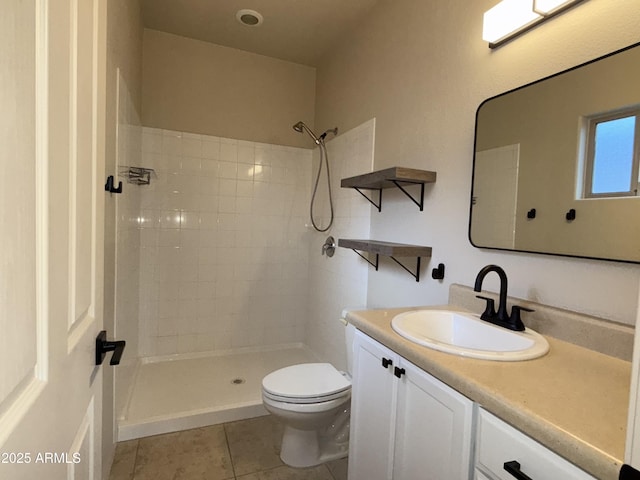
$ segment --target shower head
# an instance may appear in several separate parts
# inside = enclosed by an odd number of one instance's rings
[[[320,145],[321,141],[301,120],[291,127],[298,132],[302,134],[303,130],[307,132],[317,145]]]

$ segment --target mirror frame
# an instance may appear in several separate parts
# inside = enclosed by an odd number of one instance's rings
[[[478,121],[481,108],[488,102],[497,98],[513,93],[531,86],[573,71],[637,47],[640,48],[640,42],[638,42],[561,71],[533,81],[486,99],[476,108],[474,131],[473,158],[471,184],[471,190],[469,200],[469,217],[467,233],[468,240],[473,247],[483,249],[519,253],[523,253],[585,259],[608,261],[620,263],[636,264],[640,264],[640,260],[615,259],[613,258],[550,252],[530,250],[526,250],[497,247],[483,246],[476,245],[471,237],[473,205],[474,189],[476,173],[476,163],[478,128]]]

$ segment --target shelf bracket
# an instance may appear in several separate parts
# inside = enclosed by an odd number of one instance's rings
[[[362,258],[368,263],[375,268],[376,271],[378,271],[379,261],[379,254],[376,254],[375,259],[375,263],[373,262],[366,256],[354,249],[351,250],[353,251]]]
[[[399,265],[412,276],[415,278],[416,282],[419,282],[420,271],[421,257],[416,257],[416,268],[415,273],[408,268],[403,264],[395,258],[392,256],[388,257],[390,258]]]
[[[419,184],[421,186],[420,190],[420,194],[419,201],[414,198],[397,180],[391,180],[391,182],[405,194],[409,198],[418,206],[420,211],[423,211],[424,199],[424,195],[425,183],[406,182],[402,182],[406,184],[413,185]]]
[[[382,189],[377,189],[379,194],[378,203],[376,203],[368,196],[359,189],[361,188],[355,187],[351,187],[353,188],[364,197],[373,205],[377,208],[378,212],[382,211],[381,210],[382,200]]]

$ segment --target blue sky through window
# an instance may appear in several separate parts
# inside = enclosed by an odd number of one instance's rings
[[[595,151],[593,163],[592,188],[592,194],[598,194],[620,192],[628,192],[630,187],[633,163],[634,136],[636,116],[631,116],[598,123],[596,127],[595,138]]]

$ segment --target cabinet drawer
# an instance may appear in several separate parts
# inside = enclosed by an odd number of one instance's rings
[[[497,480],[513,480],[517,477],[504,469],[504,463],[515,461],[519,463],[521,472],[533,480],[561,479],[566,480],[594,480],[596,479],[532,439],[481,408],[478,423],[476,458],[476,467],[490,478]]]

